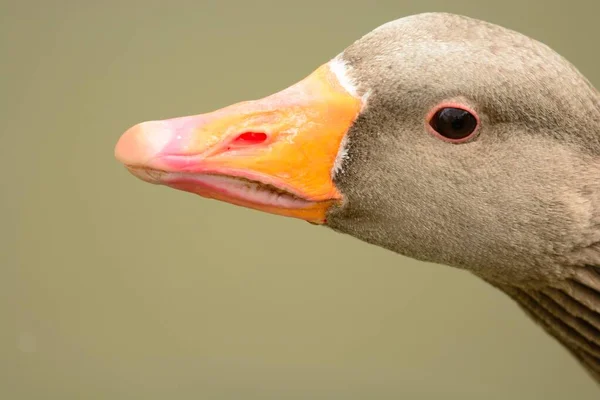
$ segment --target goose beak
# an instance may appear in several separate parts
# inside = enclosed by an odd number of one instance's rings
[[[332,180],[332,172],[344,136],[358,115],[361,107],[361,100],[344,89],[329,66],[325,64],[300,82],[263,99],[238,103],[210,113],[164,120],[143,122],[128,129],[120,138],[115,149],[115,157],[135,176],[147,182],[162,185],[237,205],[279,215],[298,218],[317,224],[324,223],[327,210],[331,205],[343,199]]]

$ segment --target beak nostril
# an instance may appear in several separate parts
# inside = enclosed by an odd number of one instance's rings
[[[250,132],[245,132],[239,135],[234,139],[232,143],[238,145],[253,145],[262,143],[267,140],[267,134],[263,132],[254,132],[248,131]]]

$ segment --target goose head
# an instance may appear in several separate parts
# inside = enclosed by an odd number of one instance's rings
[[[600,265],[600,99],[597,91],[574,66],[544,44],[509,29],[467,17],[444,13],[427,13],[402,18],[372,30],[301,81],[267,98],[240,103],[205,114],[137,124],[125,132],[116,146],[116,157],[141,179],[245,207],[309,221],[412,258],[469,270],[514,298],[534,319],[569,349],[600,380],[600,274],[595,266]]]

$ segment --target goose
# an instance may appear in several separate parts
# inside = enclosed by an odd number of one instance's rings
[[[433,12],[403,17],[376,27],[294,85],[261,99],[240,102],[212,112],[139,123],[124,131],[116,143],[115,157],[133,176],[145,181],[258,211],[304,220],[411,258],[466,270],[512,298],[529,317],[572,354],[593,380],[600,382],[600,93],[572,64],[543,43],[512,30],[463,15]]]

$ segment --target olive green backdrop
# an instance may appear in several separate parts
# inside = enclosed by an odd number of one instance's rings
[[[0,161],[1,165],[0,318],[0,399],[43,399],[598,399],[599,389],[566,351],[536,326],[508,298],[467,273],[446,267],[417,262],[304,222],[243,209],[141,182],[128,174],[113,158],[113,148],[122,131],[137,122],[205,112],[242,100],[260,98],[300,80],[368,31],[387,21],[422,11],[450,11],[488,20],[539,38],[568,58],[599,87],[600,83],[597,18],[600,2],[570,0],[559,5],[543,0],[517,1],[255,1],[24,1],[0,2]]]

